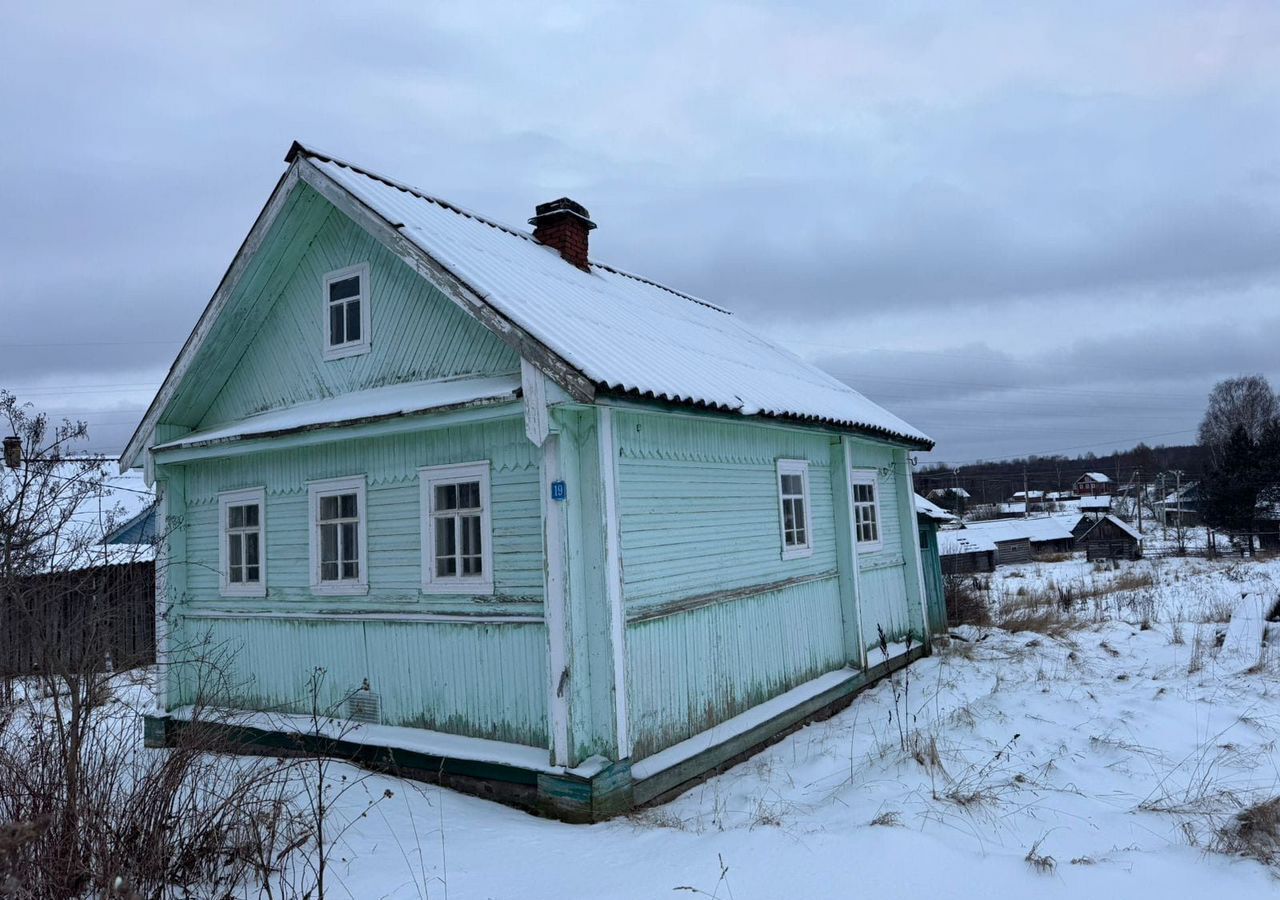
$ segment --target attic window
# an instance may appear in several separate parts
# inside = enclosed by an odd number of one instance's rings
[[[360,264],[330,273],[324,277],[325,324],[325,360],[332,360],[365,353],[370,349],[369,269],[367,264]]]

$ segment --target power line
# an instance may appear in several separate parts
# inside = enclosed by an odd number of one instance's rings
[[[0,342],[0,348],[20,349],[25,348],[78,347],[95,346],[132,346],[155,345],[171,345],[183,343],[184,339],[169,339],[165,340],[104,341],[78,341],[56,342]]]
[[[986,462],[994,463],[1004,461],[1012,461],[1031,456],[1045,456],[1051,454],[1096,447],[1106,444],[1117,445],[1134,444],[1156,438],[1182,434],[1194,433],[1197,429],[1184,429],[1181,430],[1148,435],[1141,437],[1106,440],[1056,449],[1020,452],[997,458],[989,458],[981,457],[968,460],[927,460],[931,464],[957,465],[970,465]]]

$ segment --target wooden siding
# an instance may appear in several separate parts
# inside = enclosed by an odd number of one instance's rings
[[[366,682],[381,700],[382,724],[422,728],[536,746],[547,746],[546,633],[541,623],[470,624],[217,617],[195,616],[185,620],[187,641],[220,663],[213,700],[240,708],[306,714],[310,709],[309,679],[317,667],[325,669],[319,699],[321,708],[345,716],[345,701]],[[179,666],[177,704],[190,704],[195,700],[196,670]]]
[[[513,350],[455,305],[437,289],[306,185],[299,185],[254,265],[254,273],[244,280],[205,352],[207,363],[196,368],[166,420],[200,428],[227,423],[256,412],[391,383],[474,374],[518,373],[520,360]],[[330,361],[322,359],[326,309],[321,284],[326,273],[359,263],[370,264],[371,349],[368,353]]]
[[[903,640],[911,629],[910,595],[906,579],[917,577],[904,556],[902,520],[896,494],[896,480],[902,475],[895,469],[893,449],[856,440],[853,444],[853,469],[875,469],[877,476],[881,539],[881,548],[871,551],[860,545],[857,555],[859,571],[858,592],[864,645],[871,663],[880,661],[878,646],[880,629],[891,643]]]
[[[844,648],[837,578],[833,575],[790,588],[762,593],[729,603],[719,603],[627,626],[628,697],[634,761],[687,738],[801,683],[844,665]]]
[[[615,417],[618,455],[618,496],[624,595],[628,618],[674,600],[799,577],[832,573],[837,570],[830,465],[830,437],[819,433],[806,433],[680,417],[619,412]],[[810,557],[782,560],[776,459],[808,459],[814,552]]]
[[[307,448],[189,464],[187,479],[188,598],[191,602],[273,609],[285,602],[294,610],[343,607],[366,611],[391,608],[400,611],[473,612],[501,607],[510,612],[541,614],[543,579],[538,450],[526,441],[519,419],[398,435],[355,442],[336,442]],[[420,596],[421,569],[418,467],[490,459],[495,595],[475,599],[461,594]],[[368,478],[369,595],[349,598],[313,598],[310,591],[307,481],[361,474]],[[218,599],[218,492],[258,486],[266,487],[267,599]]]
[[[831,436],[698,418],[619,412],[614,416],[624,605],[626,614],[627,695],[634,760],[658,751],[846,662],[837,565],[831,465]],[[776,466],[778,458],[808,460],[812,556],[782,560]]]
[[[548,686],[547,633],[542,620],[543,566],[539,463],[541,453],[526,440],[520,418],[192,463],[163,470],[170,482],[178,477],[186,493],[181,534],[186,543],[185,567],[170,574],[181,617],[179,638],[184,644],[211,645],[230,653],[225,689],[243,709],[304,711],[308,678],[316,666],[326,669],[323,706],[335,705],[366,681],[381,698],[383,722],[546,747]],[[421,594],[419,466],[490,460],[495,595],[487,596]],[[347,475],[366,475],[369,593],[357,596],[313,596],[310,591],[308,481]],[[266,598],[219,597],[218,493],[257,485],[266,488]],[[192,674],[178,670],[169,705],[191,703]],[[472,621],[413,620],[423,616],[470,616]]]

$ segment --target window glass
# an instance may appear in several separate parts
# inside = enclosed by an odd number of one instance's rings
[[[487,463],[483,471],[477,472],[478,465],[440,467],[442,473],[434,477],[431,469],[423,469],[423,500],[427,518],[424,524],[424,553],[429,553],[429,559],[424,561],[424,588],[443,592],[451,582],[491,589],[487,558],[489,553],[488,512],[485,507],[487,492]]]

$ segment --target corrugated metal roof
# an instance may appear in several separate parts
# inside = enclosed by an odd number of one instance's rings
[[[593,382],[614,391],[754,415],[785,417],[844,425],[931,446],[929,437],[820,369],[744,328],[726,311],[703,300],[592,260],[590,273],[576,268],[523,230],[496,223],[420,191],[320,152],[294,147],[326,175],[395,226],[410,241],[450,271],[499,312],[531,334]]]

